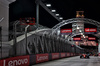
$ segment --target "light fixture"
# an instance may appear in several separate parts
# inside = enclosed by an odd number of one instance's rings
[[[83,34],[84,39],[85,37],[85,35]]]
[[[80,29],[79,32],[82,32]]]
[[[56,16],[59,16],[59,14],[56,14]]]
[[[61,16],[59,19],[63,19]]]
[[[61,21],[64,22],[65,22],[65,20]]]
[[[46,4],[47,7],[51,7],[51,4]]]
[[[51,10],[52,12],[56,12],[56,10]]]
[[[78,29],[79,29],[78,25],[77,28]]]

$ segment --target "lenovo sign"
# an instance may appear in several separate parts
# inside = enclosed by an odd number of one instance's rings
[[[59,53],[52,53],[52,61],[54,59],[58,59],[59,57]]]
[[[49,55],[47,54],[37,54],[36,57],[36,63],[45,62],[43,61],[48,61],[49,59]]]
[[[66,53],[61,53],[61,58],[62,58],[66,57]]]
[[[97,28],[85,28],[85,32],[97,32]]]
[[[88,40],[96,40],[96,38],[94,37],[88,37]]]
[[[67,57],[71,56],[70,55],[70,53],[67,53]]]
[[[72,33],[72,29],[61,29],[61,33]]]
[[[72,39],[75,41],[80,40],[82,39],[79,37],[77,37]]]
[[[73,53],[71,53],[71,56],[73,56]]]
[[[100,56],[100,53],[97,55]]]
[[[3,66],[29,66],[29,56],[18,56],[20,57],[15,57],[3,60]]]

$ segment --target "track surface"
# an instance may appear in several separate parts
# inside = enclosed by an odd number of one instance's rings
[[[65,58],[57,60],[55,60],[47,62],[34,65],[31,66],[100,66],[100,57],[98,57],[90,56],[90,59],[80,59],[80,57],[78,56],[75,57]]]

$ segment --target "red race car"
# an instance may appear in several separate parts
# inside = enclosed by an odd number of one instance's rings
[[[90,58],[89,55],[90,54],[82,54],[81,53],[80,58]]]

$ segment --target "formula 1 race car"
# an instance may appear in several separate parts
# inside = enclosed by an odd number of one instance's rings
[[[91,55],[87,54],[82,54],[81,53],[80,58],[89,58],[87,59],[91,58],[89,56]]]

